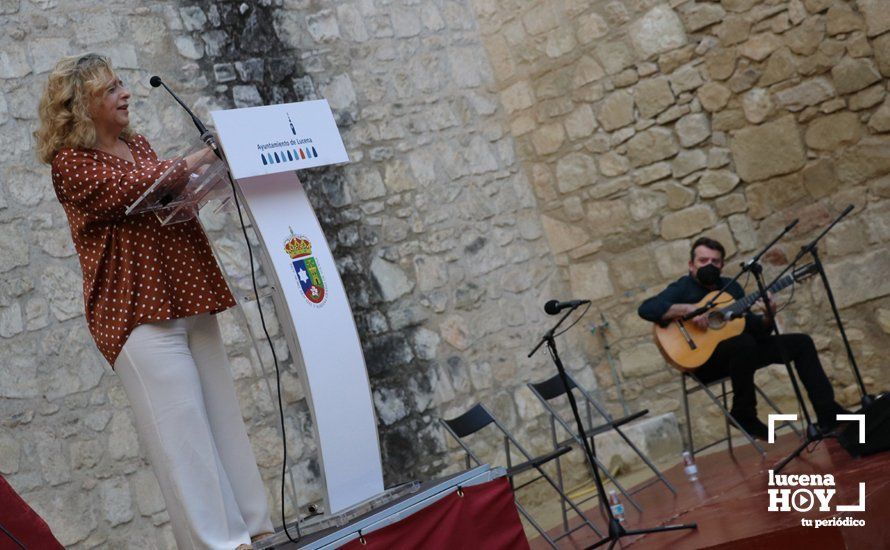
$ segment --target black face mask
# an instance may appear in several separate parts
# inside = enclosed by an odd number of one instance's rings
[[[720,280],[721,269],[712,264],[710,264],[698,269],[696,274],[696,278],[703,286],[710,287],[717,285]]]

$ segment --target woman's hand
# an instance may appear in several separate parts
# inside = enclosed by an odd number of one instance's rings
[[[216,158],[214,152],[208,146],[201,149],[184,157],[187,170],[191,172],[203,173],[201,166],[206,171],[206,165],[208,165]]]

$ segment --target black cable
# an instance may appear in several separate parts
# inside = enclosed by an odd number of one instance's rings
[[[565,333],[578,323],[586,314],[589,310],[592,304],[589,301],[586,305],[586,307],[574,322],[560,332],[556,334],[554,334],[554,338],[559,336]]]
[[[22,543],[10,532],[0,523],[0,530],[10,538],[17,546],[23,550],[27,550],[25,545]]]
[[[297,539],[292,538],[288,530],[285,515],[285,486],[287,467],[287,446],[286,429],[283,411],[280,370],[276,354],[266,324],[256,279],[254,260],[250,241],[247,232],[236,189],[233,178],[226,161],[222,160],[225,165],[243,235],[248,252],[250,264],[251,280],[262,327],[273,359],[276,375],[277,396],[279,407],[279,413],[282,435],[283,458],[281,480],[281,505],[280,510],[283,530],[291,543],[298,543],[302,538],[300,526],[299,512],[297,502],[293,502],[297,510],[297,520],[295,524],[297,531]],[[262,358],[258,356],[257,360],[262,364]]]

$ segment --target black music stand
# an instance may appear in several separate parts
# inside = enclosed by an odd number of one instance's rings
[[[604,486],[600,475],[592,445],[593,437],[585,438],[585,431],[576,401],[573,394],[565,369],[558,353],[555,341],[557,328],[582,304],[578,303],[572,306],[548,332],[527,356],[532,357],[542,345],[546,344],[559,374],[571,407],[578,431],[577,438],[582,442],[589,465],[593,472],[601,508],[605,510],[608,520],[608,535],[586,548],[590,549],[595,548],[610,542],[609,549],[613,548],[623,537],[658,532],[663,532],[686,529],[697,529],[697,523],[685,524],[679,524],[632,530],[625,529],[614,515],[606,496]]]

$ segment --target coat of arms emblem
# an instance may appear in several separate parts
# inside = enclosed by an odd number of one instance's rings
[[[284,249],[290,257],[292,268],[306,300],[313,306],[322,306],[326,299],[326,291],[323,278],[316,259],[312,255],[312,245],[309,239],[301,235],[295,235],[291,228],[291,233],[284,243]]]

